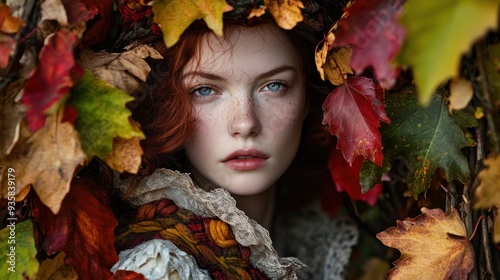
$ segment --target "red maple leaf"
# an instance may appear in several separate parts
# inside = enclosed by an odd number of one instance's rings
[[[352,200],[361,200],[372,206],[376,203],[378,198],[382,191],[382,184],[380,183],[375,185],[367,192],[363,194],[361,191],[360,178],[359,173],[364,160],[361,156],[356,157],[351,167],[344,158],[340,150],[333,148],[330,154],[328,165],[331,175],[333,183],[334,182],[338,192],[345,191]]]
[[[331,134],[338,137],[337,148],[341,150],[349,165],[352,165],[356,156],[361,155],[365,158],[369,159],[381,167],[383,158],[381,136],[379,131],[380,121],[391,123],[385,112],[385,107],[382,101],[384,96],[383,89],[376,87],[372,79],[364,77],[351,77],[346,80],[344,84],[338,87],[332,92],[328,96],[323,105],[324,114],[323,117],[323,124],[329,124]]]
[[[406,33],[404,28],[397,21],[397,17],[402,8],[403,0],[356,0],[351,6],[345,9],[346,16],[339,20],[338,24],[338,28],[335,34],[336,38],[334,42],[334,46],[341,46],[350,45],[352,49],[351,62],[351,67],[358,75],[367,67],[372,65],[376,77],[380,82],[383,87],[387,89],[393,86],[399,73],[399,69],[394,68],[391,63],[394,57],[400,48]]]
[[[71,190],[64,199],[58,214],[56,215],[38,199],[34,200],[33,216],[39,227],[41,236],[41,246],[49,256],[61,251],[66,253],[65,263],[71,264],[80,279],[110,279],[112,275],[109,269],[119,260],[114,247],[114,229],[118,223],[109,206],[105,191],[94,184],[89,178],[77,178],[72,181]]]
[[[58,31],[47,37],[46,43],[40,52],[38,64],[30,75],[24,87],[24,92],[21,101],[27,108],[27,119],[28,125],[31,131],[35,131],[41,128],[44,124],[47,110],[60,101],[62,97],[68,94],[75,81],[81,77],[83,72],[79,66],[75,64],[73,53],[74,45],[77,39],[76,35],[71,32]]]

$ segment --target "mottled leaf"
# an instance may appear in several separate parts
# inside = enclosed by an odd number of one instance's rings
[[[397,227],[392,227],[376,235],[384,245],[398,249],[401,253],[401,257],[394,263],[395,267],[387,275],[387,279],[434,279],[438,280],[457,279],[465,279],[474,266],[474,252],[466,234],[466,229],[456,209],[452,208],[451,212],[445,214],[441,209],[428,209],[424,207],[420,210],[424,213],[414,218],[408,218],[403,221],[397,221]]]
[[[276,22],[281,28],[289,30],[293,28],[299,22],[303,21],[303,16],[301,10],[305,7],[301,0],[264,0],[264,4],[273,16]]]
[[[494,206],[499,207],[500,205],[500,156],[489,155],[484,162],[486,168],[479,173],[480,184],[476,191],[476,200],[474,205],[476,208],[480,208],[487,209]],[[500,214],[497,214],[495,218],[494,227],[494,231],[493,238],[496,243],[500,242]]]
[[[324,114],[323,119],[323,124],[328,124],[332,135],[336,135],[338,139],[337,148],[341,150],[348,163],[352,166],[355,158],[359,155],[369,159],[377,165],[381,165],[383,157],[382,150],[382,140],[378,129],[380,126],[380,121],[390,123],[390,119],[386,116],[384,105],[381,100],[383,99],[383,90],[375,86],[373,80],[365,77],[353,77],[346,80],[344,84],[338,87],[328,96],[323,105]]]
[[[114,236],[113,232],[118,223],[114,215],[109,207],[109,203],[104,189],[100,188],[89,179],[85,178],[75,178],[71,184],[71,190],[65,198],[57,215],[55,215],[45,206],[39,200],[35,200],[32,213],[43,237],[41,247],[50,256],[62,251],[66,254],[65,263],[72,265],[77,274],[79,279],[109,279],[111,275],[110,268],[119,260],[114,248]]]
[[[497,27],[500,0],[486,0],[482,1],[470,0],[452,0],[430,1],[408,0],[405,4],[403,13],[400,19],[407,31],[407,36],[395,61],[401,65],[407,65],[412,66],[415,82],[419,90],[419,103],[427,105],[431,101],[433,92],[444,82],[454,76],[458,76],[460,63],[462,55],[470,49],[475,40],[483,36],[488,29]]]
[[[0,269],[2,272],[2,279],[9,280],[27,279],[22,276],[24,275],[32,279],[34,278],[39,266],[38,261],[36,257],[37,251],[35,244],[33,232],[33,225],[31,220],[28,219],[18,223],[16,220],[7,220],[7,227],[0,230]]]
[[[163,33],[164,40],[167,47],[173,46],[178,40],[181,35],[189,26],[192,22],[198,19],[203,19],[209,28],[217,35],[222,36],[223,30],[223,25],[222,18],[223,12],[229,11],[233,8],[227,4],[225,0],[192,0],[188,1],[182,0],[156,0],[153,4],[154,21],[159,24]]]

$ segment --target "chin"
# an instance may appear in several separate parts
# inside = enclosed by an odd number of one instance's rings
[[[233,195],[244,196],[250,196],[259,194],[264,192],[270,188],[274,185],[275,180],[258,180],[258,178],[251,178],[254,176],[250,176],[250,178],[239,178],[236,180],[232,180],[231,179],[232,183],[228,185],[221,184],[223,188]]]

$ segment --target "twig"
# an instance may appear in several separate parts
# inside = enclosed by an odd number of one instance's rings
[[[488,223],[487,215],[488,215],[487,211],[483,210],[481,218],[485,217],[484,218],[481,223],[482,229],[481,227],[482,235],[482,244],[484,248],[485,259],[486,263],[486,268],[487,272],[491,275],[492,279],[495,279],[495,276],[493,267],[492,262],[493,258],[490,246],[490,240],[488,228],[487,222]]]

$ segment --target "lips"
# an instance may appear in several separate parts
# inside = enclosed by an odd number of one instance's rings
[[[235,151],[229,155],[222,161],[225,165],[234,170],[239,171],[248,171],[257,169],[263,166],[266,162],[269,156],[261,151],[256,149],[240,149]]]

